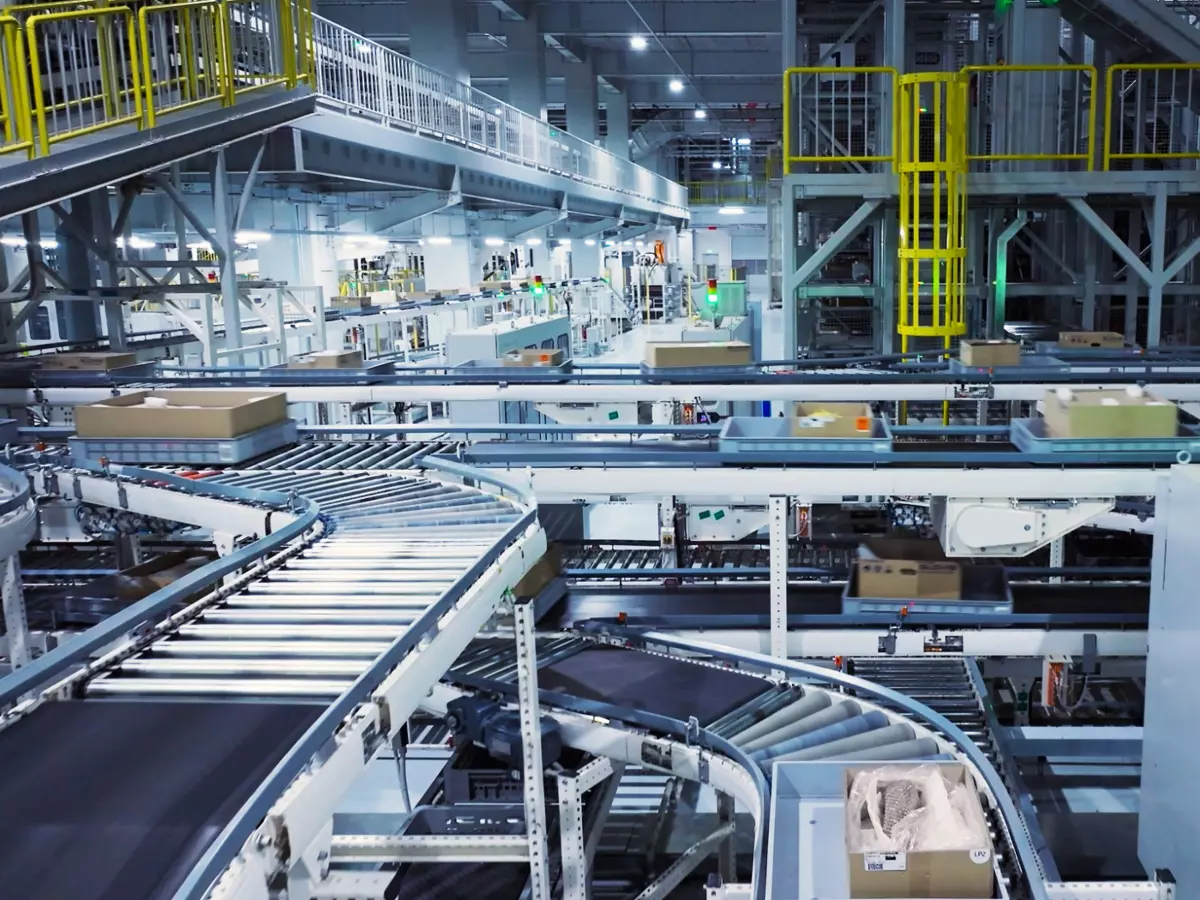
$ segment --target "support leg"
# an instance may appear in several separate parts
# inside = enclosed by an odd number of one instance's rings
[[[772,657],[787,659],[787,567],[788,563],[787,524],[788,497],[776,496],[769,499],[769,552],[770,574],[770,647]],[[777,673],[777,677],[782,677],[782,673]]]
[[[518,672],[518,696],[522,743],[522,755],[525,816],[529,847],[531,900],[550,900],[550,883],[546,826],[544,781],[534,628],[534,607],[528,598],[514,601],[514,625],[516,637]]]
[[[3,561],[2,583],[0,583],[10,666],[16,669],[28,664],[32,658],[29,639],[28,624],[21,580],[18,556],[14,554]]]

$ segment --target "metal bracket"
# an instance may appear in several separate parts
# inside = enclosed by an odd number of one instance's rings
[[[685,743],[689,746],[694,746],[698,743],[700,734],[700,726],[697,717],[692,716],[688,718],[685,736]]]
[[[73,477],[73,494],[75,499],[82,501],[83,499],[83,493],[80,476],[76,473]]]
[[[704,753],[699,753],[697,760],[698,775],[700,783],[708,784],[710,780],[710,765],[708,755]]]
[[[123,483],[118,482],[117,487],[117,496],[119,505],[121,509],[126,510],[129,508],[127,493]]]
[[[976,384],[959,384],[954,386],[954,399],[967,400],[994,399],[995,393],[993,384],[980,385]]]

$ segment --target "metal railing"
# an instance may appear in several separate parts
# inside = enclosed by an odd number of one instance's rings
[[[731,180],[727,181],[687,182],[689,205],[748,205],[759,206],[766,205],[769,182],[761,180],[740,181]]]
[[[786,70],[784,76],[783,168],[786,175],[799,163],[821,167],[825,165],[893,169],[895,162],[894,128],[891,137],[882,132],[881,125],[895,121],[897,71],[891,67],[799,67]]]
[[[313,38],[317,92],[341,111],[448,140],[520,164],[684,208],[688,201],[683,187],[628,160],[620,158],[497,99],[355,33],[315,14]]]
[[[1095,164],[1094,140],[1096,129],[1097,71],[1091,65],[984,65],[966,67],[961,71],[968,79],[969,106],[967,159],[969,163],[1031,163],[1043,168],[1092,170]]]
[[[1149,162],[1156,168],[1195,168],[1200,154],[1200,63],[1171,63],[1167,64],[1135,64],[1110,67],[1107,74],[1106,92],[1104,170],[1144,167]]]
[[[205,103],[231,105],[245,92],[273,85],[293,86],[311,80],[311,41],[303,29],[312,27],[310,0],[183,0],[159,4],[133,0],[124,5],[106,5],[98,0],[53,0],[47,3],[10,5],[0,12],[0,73],[0,154],[24,150],[29,156],[48,155],[55,143],[123,125],[139,129],[154,127],[160,116]]]

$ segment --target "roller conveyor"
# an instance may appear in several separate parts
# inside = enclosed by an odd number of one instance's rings
[[[332,533],[247,588],[214,605],[170,637],[89,682],[87,696],[165,695],[330,698],[339,695],[368,667],[378,649],[402,633],[500,537],[521,513],[513,504],[463,487],[391,475],[346,473],[233,473],[218,475],[208,480],[228,485],[294,493],[318,501]],[[460,536],[460,526],[468,526],[467,536]]]

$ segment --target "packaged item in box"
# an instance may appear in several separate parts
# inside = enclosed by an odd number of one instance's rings
[[[792,437],[809,438],[872,438],[874,430],[874,421],[870,404],[843,402],[833,403],[811,402],[798,402],[793,405],[791,424]]]
[[[856,567],[857,596],[866,598],[929,599],[961,600],[963,572],[960,563],[947,559],[938,540],[904,539],[877,539],[860,546]]]
[[[1130,386],[1124,389],[1100,390],[1076,390],[1066,387],[1048,390],[1043,401],[1043,414],[1046,433],[1052,437],[1069,438],[1172,438],[1178,435],[1178,412],[1175,404],[1147,392],[1139,386]]]
[[[74,408],[77,435],[81,438],[230,438],[250,433],[287,419],[286,393],[251,389],[169,389],[152,392],[137,392]]]
[[[1078,332],[1061,332],[1058,339],[1058,346],[1065,349],[1074,348],[1123,349],[1125,345],[1124,337],[1120,333],[1112,332],[1087,331]]]
[[[646,343],[644,361],[649,368],[678,368],[728,366],[750,366],[753,362],[751,345],[738,341],[714,341],[710,342],[694,342]]]
[[[552,581],[561,574],[561,564],[559,551],[557,545],[550,545],[542,557],[522,578],[513,588],[513,595],[519,598],[536,598],[545,588]]]
[[[561,349],[523,349],[511,351],[502,357],[502,365],[507,366],[546,367],[561,366],[565,360],[565,351]]]
[[[363,369],[363,357],[360,350],[324,350],[311,353],[295,358],[288,363],[288,368],[329,369]]]
[[[845,770],[846,842],[851,898],[959,898],[965,900],[993,897],[994,880],[992,843],[977,789],[966,767],[955,762],[913,766],[849,767]]]
[[[1021,359],[1020,346],[1016,342],[1000,340],[965,340],[959,344],[959,361],[967,366],[987,368],[1020,365]]]
[[[371,304],[371,298],[354,296],[353,297],[341,296],[331,298],[329,306],[335,309],[356,309],[360,310],[369,308]]]
[[[90,352],[65,352],[39,358],[42,368],[50,370],[67,370],[104,371],[137,364],[136,353],[116,352],[88,351]]]

